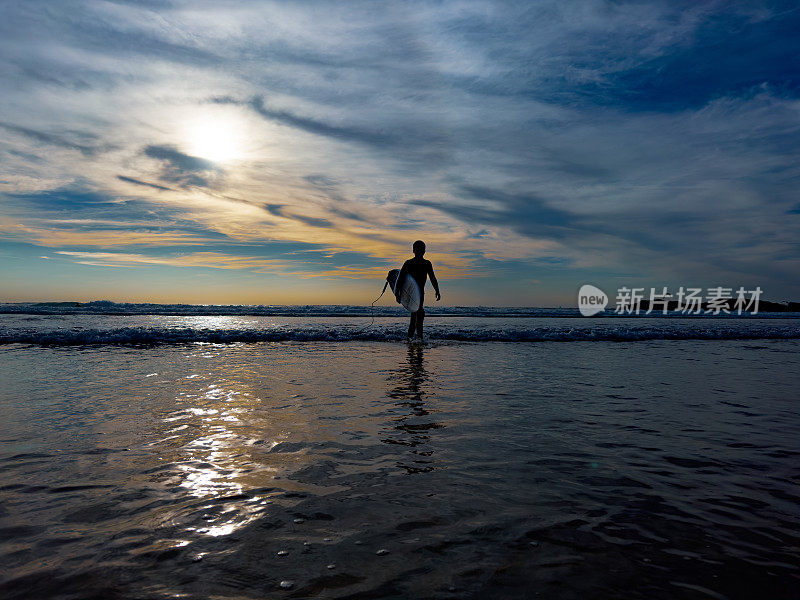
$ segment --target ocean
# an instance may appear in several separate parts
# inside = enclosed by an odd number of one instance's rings
[[[428,312],[425,343],[404,343],[406,320],[397,308],[149,305],[101,303],[0,304],[0,596],[7,599],[501,598],[796,599],[800,590],[800,315],[783,313],[743,317],[579,317],[573,309],[437,307]]]

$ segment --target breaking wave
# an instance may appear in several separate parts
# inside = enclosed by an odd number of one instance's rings
[[[61,329],[45,331],[0,331],[0,344],[22,344],[48,346],[181,344],[186,343],[245,343],[305,341],[324,342],[367,341],[399,341],[404,339],[404,327],[383,325],[364,328],[308,326],[299,327],[214,329],[183,327],[125,327],[100,330],[92,329]],[[767,324],[754,327],[751,322],[745,327],[648,326],[568,327],[530,327],[510,328],[434,326],[425,329],[429,341],[478,342],[490,341],[505,342],[563,342],[596,341],[629,342],[648,340],[731,340],[800,339],[800,326]]]
[[[84,303],[63,302],[0,303],[0,314],[59,315],[107,315],[222,316],[312,317],[406,316],[405,310],[392,302],[372,307],[368,305],[207,305],[139,303],[117,303],[105,300]],[[430,316],[448,316],[494,318],[514,318],[581,317],[577,308],[502,307],[429,305],[424,308]],[[800,313],[762,313],[757,314],[758,318],[783,318],[800,317]],[[704,318],[710,315],[687,315],[680,313],[669,313],[673,316],[684,318]],[[751,317],[750,315],[729,315],[721,314],[711,317],[715,319]],[[596,315],[596,317],[618,317],[610,308]],[[639,317],[659,318],[664,316],[657,312],[650,315],[640,314]]]
[[[117,303],[105,300],[84,303],[68,302],[0,303],[0,314],[63,315],[153,315],[176,316],[257,316],[280,317],[343,317],[380,316],[401,316],[406,314],[406,310],[392,302],[372,307],[368,305],[212,305],[133,303]],[[507,317],[581,316],[576,308],[487,307],[429,306],[425,309],[429,314],[443,316]]]

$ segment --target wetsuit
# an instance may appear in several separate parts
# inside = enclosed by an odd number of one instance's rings
[[[434,288],[438,293],[438,283],[434,274],[432,264],[430,261],[421,257],[415,257],[404,262],[398,277],[398,282],[402,282],[404,276],[409,275],[414,278],[418,285],[420,293],[420,307],[418,311],[411,314],[411,319],[408,332],[408,338],[413,337],[415,330],[420,339],[423,335],[423,322],[425,314],[423,309],[425,284],[429,275]],[[396,289],[400,290],[399,284]]]

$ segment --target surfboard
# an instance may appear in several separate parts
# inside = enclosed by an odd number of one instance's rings
[[[403,281],[397,282],[400,272],[398,269],[393,269],[388,274],[387,278],[393,292],[397,295],[396,288],[399,284],[400,288],[399,294],[401,303],[410,313],[418,311],[420,307],[420,293],[419,286],[412,276],[406,274],[403,278]]]

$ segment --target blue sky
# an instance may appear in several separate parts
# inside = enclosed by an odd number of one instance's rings
[[[800,8],[789,2],[300,2],[64,2],[2,2],[0,14],[0,300],[109,300],[256,303],[367,303],[375,297],[387,269],[400,265],[415,238],[426,240],[448,304],[573,305],[576,290],[587,281],[612,292],[620,286],[761,287],[767,299],[800,299],[800,35]]]

